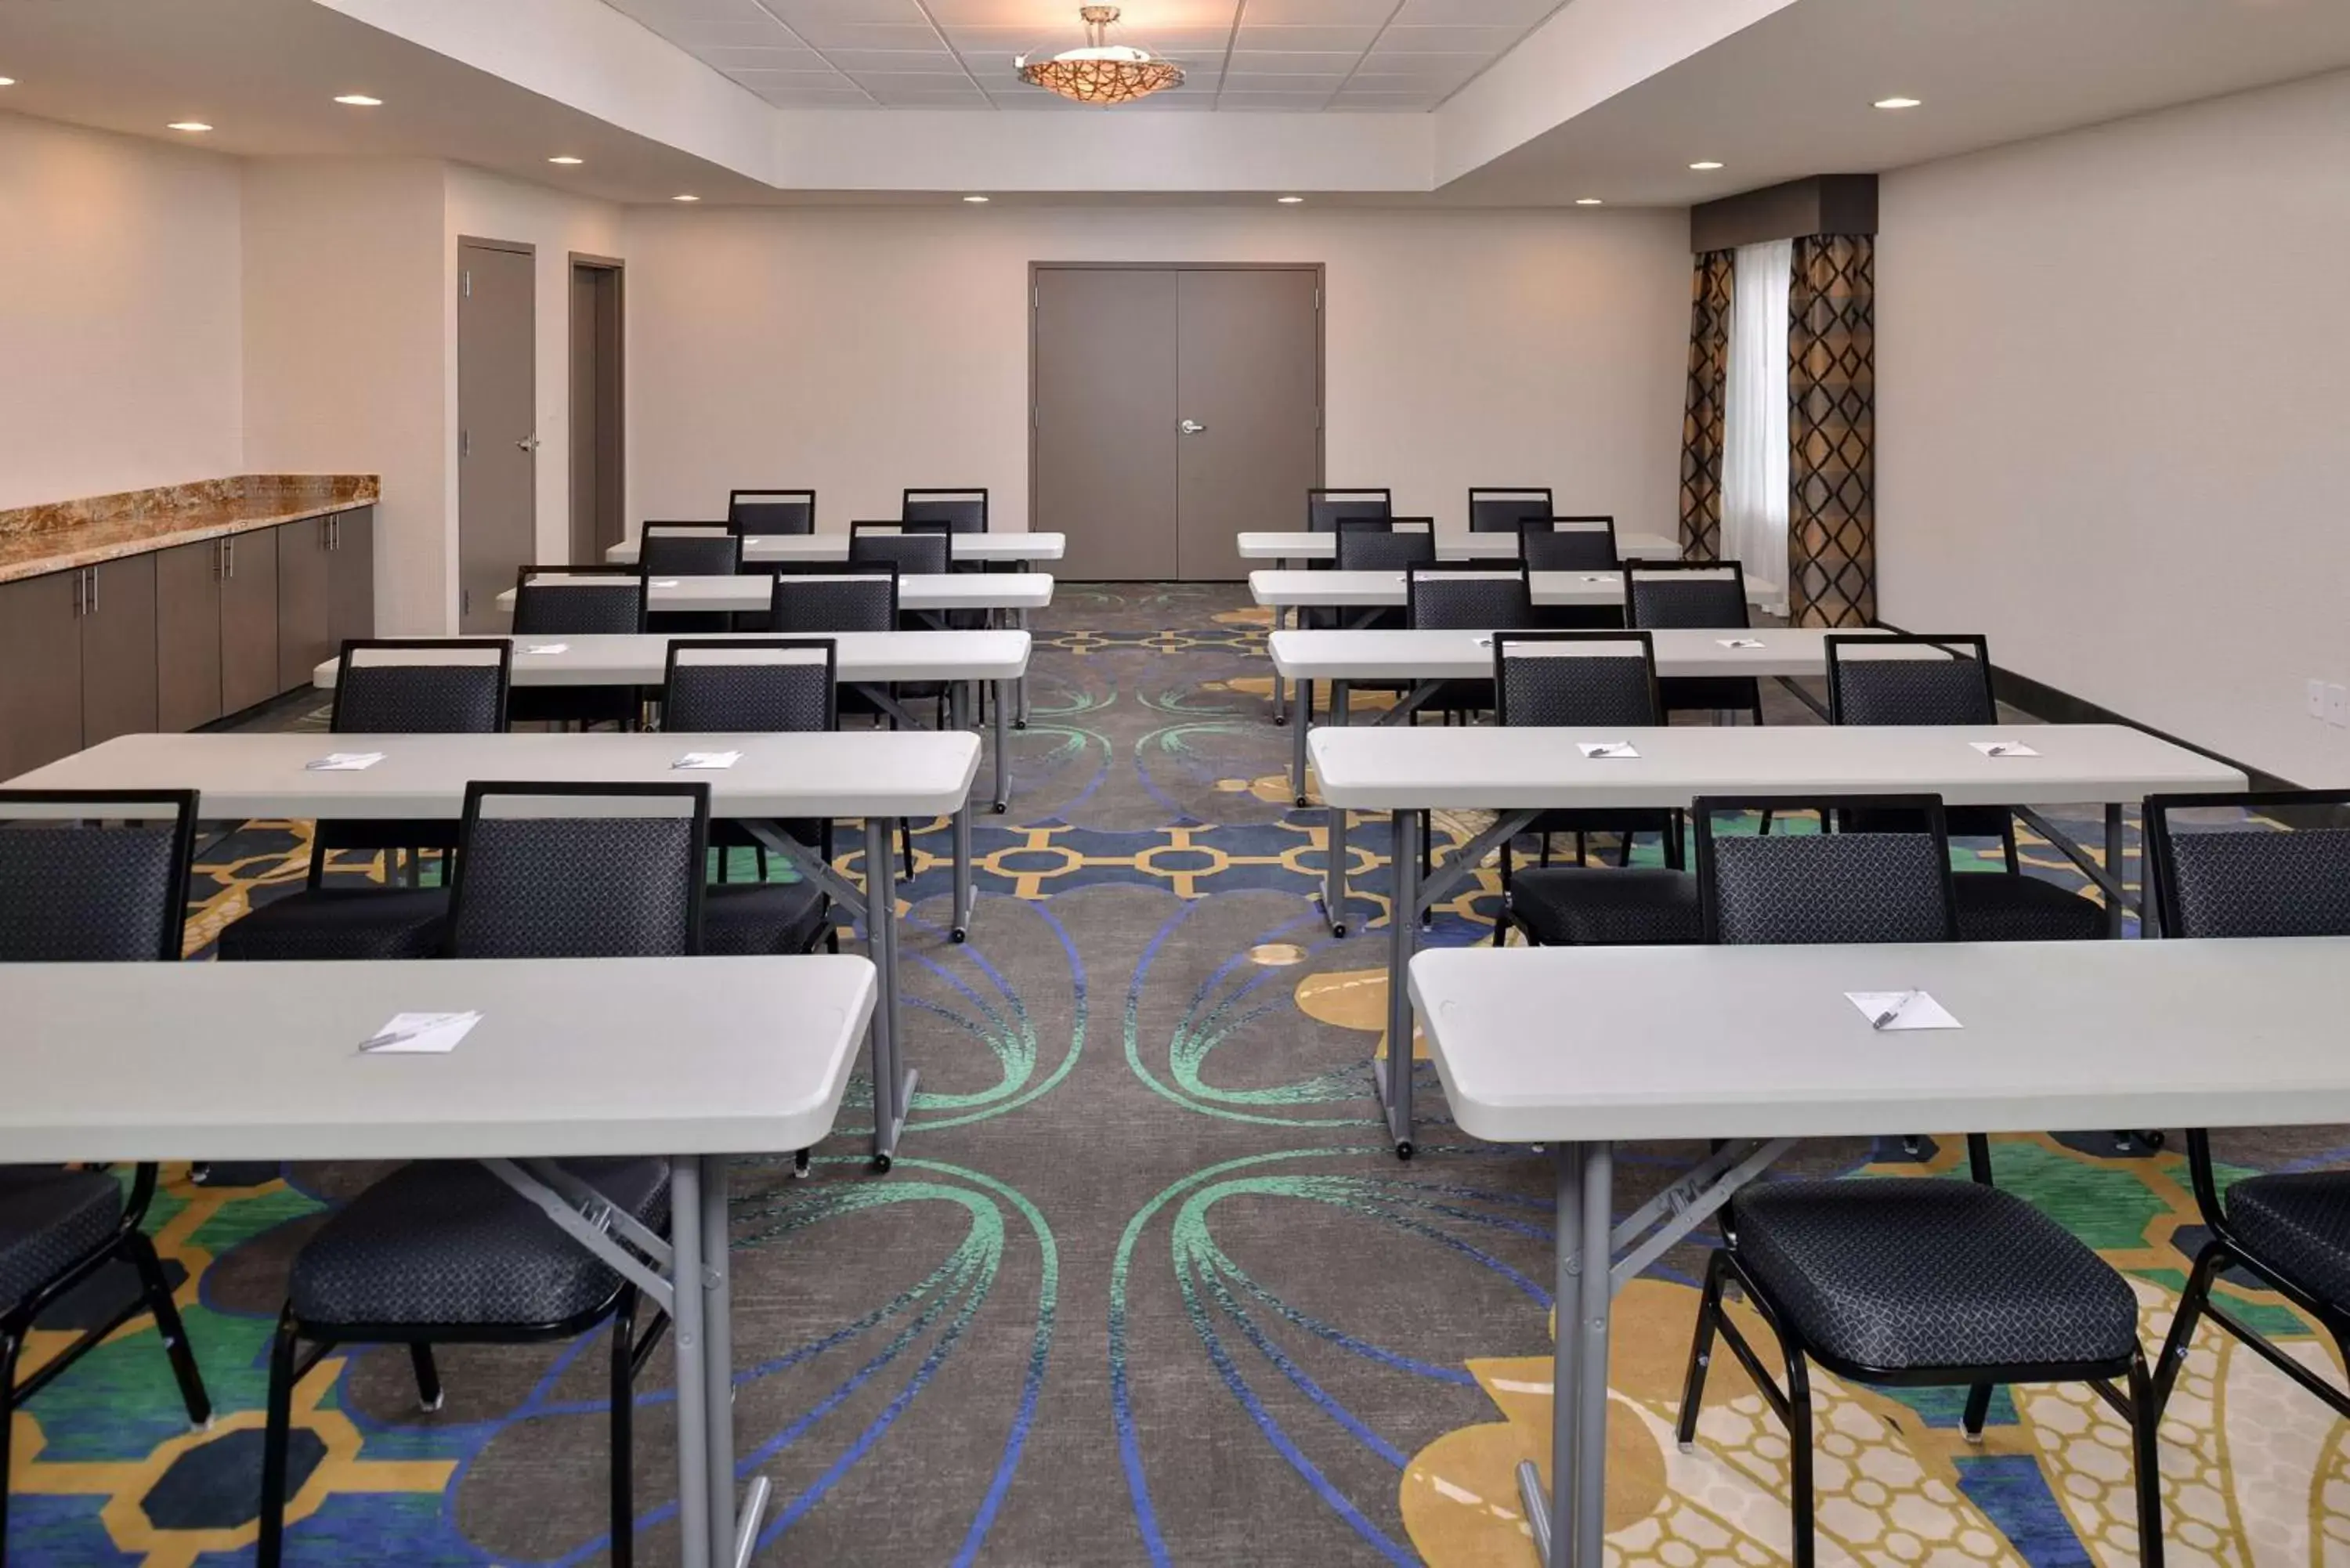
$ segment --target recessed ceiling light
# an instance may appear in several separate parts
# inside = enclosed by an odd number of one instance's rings
[[[681,193],[672,197],[673,201],[681,202],[698,202],[701,199],[697,194]]]
[[[188,120],[170,123],[166,128],[183,132],[205,132],[213,129],[210,124],[199,121]]]
[[[1723,163],[1718,161],[1704,160],[1691,162],[1689,166],[1691,171],[1705,171],[1720,170],[1724,167]]]
[[[1302,204],[1305,199],[1301,196],[1295,195],[1284,195],[1275,198],[1280,204]]]
[[[1892,110],[1911,109],[1921,106],[1922,100],[1909,97],[1896,96],[1876,100],[1873,107],[1881,109]]]
[[[337,96],[333,100],[339,104],[357,107],[381,107],[383,100],[369,95],[353,93]]]
[[[16,85],[16,78],[5,77],[0,77],[0,87],[6,87]]]
[[[1576,199],[1575,204],[1579,206],[1598,206],[1604,204],[1603,199],[1587,197]]]
[[[987,204],[992,198],[984,194],[974,194],[964,195],[962,200],[967,203],[977,204]]]
[[[583,160],[575,156],[559,155],[551,157],[547,161],[552,164],[570,166],[582,164]]]

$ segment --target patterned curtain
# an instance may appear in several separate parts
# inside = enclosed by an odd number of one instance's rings
[[[1685,558],[1710,560],[1720,558],[1726,387],[1732,303],[1734,251],[1723,250],[1697,255],[1693,274],[1691,326],[1679,493],[1680,521],[1679,536]]]
[[[1795,240],[1790,295],[1790,406],[1789,615],[1796,626],[1859,627],[1875,619],[1874,490],[1873,237],[1820,235]]]

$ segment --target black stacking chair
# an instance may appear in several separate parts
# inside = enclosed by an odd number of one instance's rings
[[[768,629],[773,633],[800,636],[894,630],[899,625],[897,565],[886,561],[821,574],[781,574],[775,577]],[[862,694],[852,691],[837,698],[837,711],[882,717],[882,711]],[[914,875],[910,827],[900,823],[908,877]]]
[[[1975,635],[1831,635],[1825,639],[1830,722],[1839,724],[1880,725],[1913,724],[1992,725],[1999,722],[1985,639]],[[1945,812],[1952,837],[1997,838],[2003,848],[2006,875],[1965,875],[1954,879],[1960,939],[1970,940],[2097,940],[2107,933],[2103,907],[2053,882],[2024,875],[2011,812],[2002,806],[1957,806]],[[1852,826],[1876,826],[1879,815],[1863,812]]]
[[[1979,1442],[1992,1391],[2000,1384],[2085,1382],[2133,1423],[2139,1539],[2147,1563],[2160,1561],[2161,1521],[2153,1386],[2137,1335],[2137,1301],[2123,1277],[2054,1220],[1993,1186],[1988,1139],[1968,1136],[1970,1179],[1796,1179],[1755,1183],[1731,1199],[1706,1275],[1678,1428],[1681,1446],[1692,1444],[1715,1334],[1725,1341],[1790,1433],[1794,1564],[1814,1563],[1812,1411],[1806,1365],[1814,1361],[1851,1382],[1894,1386],[1967,1386],[1962,1431]],[[1729,943],[1937,942],[1958,937],[1941,803],[1929,795],[1854,800],[1700,798],[1693,805],[1701,905],[1708,940]],[[1893,807],[1923,831],[1716,835],[1713,816],[1759,807],[1779,814]],[[1735,1282],[1780,1343],[1788,1374],[1783,1389],[1722,1307],[1724,1286]]]
[[[609,1321],[611,1560],[624,1564],[632,1559],[631,1435],[634,1377],[660,1336],[661,1314],[637,1335],[638,1291],[475,1161],[420,1161],[400,1168],[332,1215],[296,1255],[271,1352],[257,1563],[268,1568],[281,1562],[291,1404],[294,1386],[335,1345],[407,1344],[423,1407],[436,1409],[442,1397],[432,1346],[573,1339]],[[689,955],[700,951],[710,798],[707,784],[470,784],[467,791],[446,951],[459,958],[592,958]],[[561,1168],[657,1233],[668,1228],[669,1171],[662,1158],[562,1160]],[[573,815],[532,815],[559,802],[577,802]]]
[[[1494,944],[1500,946],[1513,925],[1531,945],[1640,945],[1696,942],[1701,935],[1695,880],[1683,867],[1681,814],[1676,810],[1567,810],[1544,812],[1525,830],[1542,836],[1540,867],[1515,872],[1511,846],[1504,844],[1501,862],[1503,915],[1495,925]],[[1642,630],[1497,632],[1493,638],[1495,711],[1500,725],[1574,729],[1588,739],[1623,739],[1622,732],[1660,724],[1651,637]],[[1586,836],[1594,832],[1619,835],[1623,852],[1617,867],[1591,868],[1585,864]],[[1660,834],[1667,865],[1664,868],[1629,867],[1634,836],[1641,832]],[[1576,836],[1576,867],[1550,867],[1550,836],[1562,832]]]
[[[1407,623],[1409,628],[1497,631],[1534,629],[1534,616],[1528,577],[1523,566],[1506,566],[1487,563],[1451,563],[1415,567],[1407,571]],[[1492,708],[1494,698],[1490,681],[1481,680],[1443,681],[1427,704],[1444,711],[1448,721]]]
[[[907,524],[944,523],[951,533],[986,533],[989,529],[988,492],[985,488],[952,487],[945,488],[906,488],[901,496],[901,520]]]
[[[770,489],[737,489],[730,491],[727,524],[736,534],[764,535],[803,535],[814,533],[816,493],[812,490]]]
[[[1594,515],[1526,520],[1520,524],[1520,559],[1531,572],[1617,572],[1620,569],[1612,516]],[[1564,629],[1618,628],[1626,624],[1621,607],[1575,605],[1544,606],[1536,611],[1536,623],[1546,628]]]
[[[853,522],[847,561],[853,568],[885,563],[893,565],[900,575],[945,575],[951,565],[951,530],[944,523]]]
[[[1730,562],[1639,562],[1624,564],[1623,613],[1627,627],[1648,628],[1699,628],[1743,629],[1750,624],[1742,564]],[[1756,679],[1731,677],[1678,677],[1660,680],[1659,687],[1667,716],[1682,711],[1745,711],[1755,725],[1762,722],[1760,686]]]
[[[1335,565],[1341,571],[1405,571],[1415,566],[1436,565],[1437,557],[1432,518],[1345,518],[1337,522]],[[1406,624],[1406,614],[1399,610],[1379,610],[1364,618],[1347,609],[1321,611],[1308,624],[1335,626],[1353,621],[1368,628],[1399,628]]]
[[[648,522],[643,524],[640,535],[639,570],[646,576],[731,576],[742,571],[742,537],[723,524]]]
[[[1307,491],[1307,517],[1309,532],[1335,533],[1342,521],[1352,519],[1386,519],[1392,516],[1392,497],[1389,489],[1363,487],[1315,488]]]
[[[2350,829],[2330,826],[2350,804],[2350,790],[2156,796],[2146,801],[2144,828],[2162,938],[2252,939],[2350,935]],[[2350,1419],[2350,1396],[2319,1376],[2211,1296],[2216,1276],[2230,1269],[2281,1295],[2324,1328],[2338,1350],[2350,1355],[2350,1170],[2324,1169],[2245,1177],[2230,1183],[2222,1199],[2208,1129],[2189,1129],[2187,1143],[2192,1186],[2209,1234],[2196,1259],[2156,1370],[2156,1408],[2166,1405],[2188,1353],[2196,1324],[2206,1315],[2343,1417]],[[2182,817],[2210,809],[2312,818],[2290,832],[2251,819],[2230,826],[2194,826]]]
[[[0,1165],[0,1477],[8,1474],[13,1413],[142,1309],[152,1313],[192,1426],[202,1428],[211,1417],[210,1403],[154,1246],[141,1228],[157,1185],[156,1165],[138,1165],[128,1191],[109,1170]],[[0,963],[177,961],[181,955],[198,799],[192,791],[0,791]],[[140,1282],[137,1293],[83,1328],[73,1343],[19,1384],[16,1366],[27,1337],[46,1313],[118,1261],[130,1264]],[[0,1557],[5,1557],[7,1515],[5,1487],[0,1485]]]
[[[1548,518],[1555,511],[1551,490],[1544,487],[1504,487],[1501,488],[1471,488],[1468,493],[1468,522],[1471,533],[1497,532],[1517,534],[1524,522]]]
[[[357,851],[386,854],[388,884],[394,880],[393,860],[406,853],[414,880],[423,849],[453,852],[459,826],[453,821],[360,820],[316,822],[304,888],[255,907],[219,935],[218,956],[224,961],[430,958],[440,950],[448,907],[447,860],[442,888],[329,885],[324,880],[332,853]],[[340,656],[328,728],[338,734],[496,733],[506,728],[512,649],[507,639],[375,639],[346,641]]]
[[[518,572],[512,630],[516,637],[642,633],[647,630],[648,576],[638,565],[526,566]],[[638,721],[640,696],[633,688],[531,687],[512,694],[508,706],[510,722],[592,724],[609,722],[627,729]]]
[[[675,733],[802,732],[830,731],[837,726],[837,644],[830,639],[677,639],[668,647],[662,705],[663,731]],[[827,895],[811,877],[790,884],[769,884],[767,847],[746,824],[723,818],[712,823],[711,842],[719,854],[719,884],[705,889],[702,952],[751,955],[806,952],[824,936],[837,951]],[[830,864],[832,857],[831,823],[793,821],[771,825]],[[735,885],[727,881],[726,855],[738,846],[756,850],[758,881]]]

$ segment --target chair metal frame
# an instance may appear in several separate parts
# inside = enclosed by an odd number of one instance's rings
[[[1307,492],[1307,531],[1313,533],[1335,533],[1339,523],[1349,520],[1393,519],[1392,490],[1383,487],[1310,487]],[[1379,509],[1375,513],[1351,510],[1325,512],[1323,508],[1351,508],[1374,504]]]
[[[989,493],[986,487],[966,486],[945,487],[907,487],[901,491],[901,520],[909,524],[931,522],[948,522],[951,534],[987,533],[991,528]],[[942,503],[977,500],[979,510],[977,527],[960,526],[952,519],[919,517],[912,514],[916,505]]]
[[[813,489],[733,489],[729,491],[726,527],[739,535],[756,534],[783,536],[813,535],[816,531],[816,492]],[[777,530],[768,526],[751,527],[740,514],[740,506],[746,502],[753,504],[778,502],[788,503],[802,499],[806,502],[805,526]]]
[[[1481,523],[1479,519],[1479,503],[1523,498],[1530,502],[1539,497],[1539,514],[1545,519],[1551,515],[1555,503],[1551,488],[1547,486],[1469,487],[1466,516],[1470,533],[1517,533],[1534,514],[1531,512],[1522,513],[1501,524]]]

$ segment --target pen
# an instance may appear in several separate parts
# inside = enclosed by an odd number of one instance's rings
[[[373,1051],[410,1042],[424,1034],[462,1023],[478,1022],[481,1015],[477,1011],[442,1017],[430,1024],[410,1029],[383,1032],[361,1042],[357,1049],[362,1052]]]
[[[1919,993],[1913,990],[1900,994],[1890,1006],[1872,1020],[1872,1029],[1883,1030],[1895,1021],[1900,1013]]]

